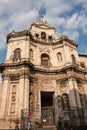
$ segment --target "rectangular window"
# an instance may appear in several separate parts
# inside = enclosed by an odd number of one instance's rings
[[[67,85],[67,79],[62,80],[60,82],[60,86],[62,87],[66,87]]]
[[[51,41],[52,41],[52,36],[48,36],[48,40]]]
[[[12,81],[19,80],[21,78],[18,76],[11,76],[10,80]]]

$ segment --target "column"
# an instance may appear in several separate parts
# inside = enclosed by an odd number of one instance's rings
[[[82,108],[81,107],[80,95],[79,95],[77,83],[75,77],[73,81],[74,86],[75,94],[77,105],[78,108]]]
[[[24,109],[28,109],[29,111],[29,76],[27,76],[25,77],[24,90]]]
[[[70,106],[77,107],[81,108],[81,104],[78,90],[77,84],[75,78],[70,78],[69,81],[69,86],[70,90],[69,95]]]
[[[86,107],[85,108],[84,112],[87,113],[87,81],[85,80],[86,81],[82,81],[83,94],[83,101],[84,99],[83,103],[84,101],[84,106],[82,107]]]
[[[56,92],[54,102],[55,114],[55,123],[58,128],[59,115],[60,117],[59,113],[58,104],[58,95],[60,95],[59,85],[60,87],[59,82],[59,80],[57,80],[56,83]]]
[[[69,92],[69,104],[71,108],[73,107],[77,107],[77,105],[75,93],[74,82],[73,78],[69,78],[68,80]]]

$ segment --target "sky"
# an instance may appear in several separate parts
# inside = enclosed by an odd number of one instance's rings
[[[44,21],[47,21],[48,23],[56,28],[56,33],[58,36],[65,35],[70,38],[70,39],[75,40],[78,45],[78,53],[81,54],[86,54],[87,56],[87,42],[86,44],[87,38],[87,0],[0,0],[0,63],[4,63],[6,55],[7,47],[6,39],[7,35],[8,34],[14,30],[18,32],[28,29],[29,29],[32,23],[33,22],[38,20],[42,17],[40,16],[44,16]]]

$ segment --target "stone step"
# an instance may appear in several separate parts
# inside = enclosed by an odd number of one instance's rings
[[[0,119],[0,130],[5,129],[9,129],[10,123],[9,121],[1,121]]]
[[[56,130],[58,129],[54,126],[43,126],[45,127],[37,128],[36,129],[37,130]],[[34,129],[35,130],[35,127]]]

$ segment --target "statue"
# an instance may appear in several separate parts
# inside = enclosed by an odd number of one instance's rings
[[[64,94],[62,97],[63,99],[63,110],[68,111],[69,107],[68,96]]]
[[[32,111],[34,108],[34,98],[33,94],[30,94],[30,110]]]

